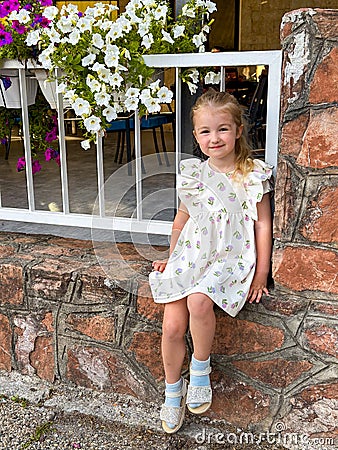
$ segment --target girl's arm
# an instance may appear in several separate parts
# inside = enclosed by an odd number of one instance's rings
[[[272,244],[272,218],[269,193],[263,195],[262,201],[257,204],[258,219],[255,223],[254,227],[257,257],[255,274],[249,291],[248,300],[251,303],[260,301],[263,294],[264,293],[268,295],[267,282],[270,267]]]
[[[173,224],[170,245],[169,254],[170,256],[175,247],[182,230],[186,223],[189,218],[189,214],[187,209],[183,203],[180,203],[180,205],[174,220]],[[167,260],[157,260],[152,263],[153,270],[163,272],[167,264]]]

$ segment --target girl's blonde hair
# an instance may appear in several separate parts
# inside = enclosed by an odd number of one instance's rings
[[[244,124],[244,128],[240,137],[236,139],[235,148],[236,161],[235,172],[244,176],[248,174],[253,168],[253,161],[251,157],[251,149],[245,136],[245,123],[242,108],[234,96],[226,92],[219,92],[211,88],[210,88],[199,97],[196,102],[191,111],[191,119],[194,124],[194,116],[196,112],[202,108],[207,106],[221,109],[230,113],[236,125],[237,130]]]

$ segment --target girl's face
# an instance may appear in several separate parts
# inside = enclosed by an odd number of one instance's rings
[[[194,112],[194,118],[193,116],[194,128],[194,135],[203,153],[210,158],[210,160],[221,164],[222,162],[226,165],[234,164],[235,160],[235,145],[236,141],[241,135],[244,126],[237,127],[230,112],[226,111],[221,108],[217,108],[209,106],[205,106]]]

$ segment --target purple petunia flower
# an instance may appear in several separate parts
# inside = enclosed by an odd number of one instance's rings
[[[11,44],[13,42],[13,38],[11,33],[9,32],[3,31],[5,30],[0,30],[0,47],[2,46]]]
[[[42,168],[38,160],[33,160],[32,163],[32,171],[33,175],[38,172],[41,171]]]
[[[19,172],[24,170],[26,165],[26,162],[24,157],[22,157],[18,159],[17,164],[17,171]]]
[[[54,127],[51,131],[47,132],[45,138],[46,142],[51,142],[56,140],[57,138],[57,129]]]
[[[10,78],[11,77],[4,77],[0,76],[0,80],[1,80],[6,91],[12,84],[12,82]]]
[[[13,20],[12,22],[12,26],[13,30],[17,32],[19,35],[24,34],[26,31],[26,27],[22,24],[19,23],[19,21]]]

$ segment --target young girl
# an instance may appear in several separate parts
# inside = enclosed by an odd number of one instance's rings
[[[236,99],[227,93],[210,90],[205,92],[197,101],[192,110],[193,134],[203,154],[208,158],[204,161],[194,158],[183,160],[180,165],[181,172],[177,180],[177,188],[181,202],[173,224],[169,259],[165,261],[153,261],[153,271],[150,275],[150,284],[155,302],[165,303],[162,342],[162,355],[166,380],[165,402],[161,410],[162,427],[168,433],[174,433],[182,426],[186,404],[191,413],[200,414],[208,410],[212,401],[212,392],[210,384],[210,356],[215,330],[214,303],[234,318],[246,301],[259,303],[263,293],[268,294],[267,281],[270,264],[272,239],[270,199],[269,199],[271,167],[259,160],[249,159],[250,150],[243,135],[242,110]],[[194,351],[190,367],[190,384],[180,376],[186,350],[184,337],[189,325]]]

